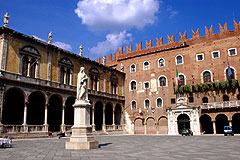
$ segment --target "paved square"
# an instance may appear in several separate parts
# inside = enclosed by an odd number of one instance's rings
[[[240,136],[236,136],[232,137],[228,136],[227,137],[221,136],[194,136],[190,137],[174,136],[143,135],[123,135],[119,136],[97,136],[96,138],[99,142],[101,148],[92,150],[82,150],[78,151],[74,150],[65,150],[65,142],[70,140],[67,138],[60,139],[54,138],[37,139],[25,140],[13,140],[13,148],[5,148],[7,149],[0,148],[0,159],[3,160],[43,160],[41,159],[50,160],[71,160],[69,159],[78,160],[103,160],[107,159],[116,160],[122,160],[126,159],[131,160],[155,159],[168,160],[174,160],[178,159],[183,160],[207,160],[205,159],[221,160],[225,159],[232,160],[240,159]]]

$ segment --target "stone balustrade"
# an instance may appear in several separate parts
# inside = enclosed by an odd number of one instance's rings
[[[236,100],[238,101],[228,101],[220,102],[206,103],[202,103],[201,108],[202,109],[209,109],[224,108],[239,107],[240,107],[240,100]]]

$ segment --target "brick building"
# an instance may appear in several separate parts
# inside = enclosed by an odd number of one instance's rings
[[[240,72],[239,63],[240,57],[239,53],[240,47],[240,24],[234,21],[234,30],[228,31],[227,22],[223,26],[219,24],[219,33],[214,34],[212,25],[210,28],[205,27],[205,36],[200,36],[199,29],[192,31],[192,38],[187,40],[187,32],[183,34],[179,33],[179,41],[175,42],[175,35],[167,36],[167,44],[163,44],[163,37],[156,39],[156,46],[153,46],[152,40],[146,42],[146,46],[143,50],[142,43],[136,44],[136,51],[132,51],[132,45],[126,47],[126,53],[123,53],[123,48],[119,49],[116,54],[107,55],[107,65],[126,72],[125,87],[126,128],[129,133],[142,134],[168,134],[175,135],[180,134],[183,128],[190,128],[196,136],[202,133],[211,134],[218,134],[223,133],[223,125],[232,125],[235,133],[240,133],[240,96],[239,92],[240,82]],[[100,62],[102,58],[95,61]]]

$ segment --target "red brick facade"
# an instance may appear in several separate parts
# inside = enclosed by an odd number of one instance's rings
[[[214,35],[212,25],[209,29],[205,27],[205,36],[200,37],[199,29],[196,31],[192,31],[192,38],[188,40],[186,32],[183,34],[180,33],[180,41],[176,43],[174,35],[170,36],[167,36],[168,43],[163,45],[163,38],[157,39],[156,37],[156,46],[152,46],[152,40],[146,42],[146,48],[142,50],[142,42],[136,45],[136,51],[132,51],[132,46],[126,48],[126,54],[123,54],[123,48],[119,49],[117,53],[109,56],[107,56],[107,66],[116,66],[117,69],[122,70],[126,73],[125,86],[125,107],[133,124],[135,124],[135,133],[150,134],[166,134],[168,123],[166,109],[175,106],[173,102],[179,94],[174,93],[174,88],[177,84],[176,77],[176,69],[178,74],[184,76],[186,85],[190,84],[193,85],[203,83],[203,75],[204,71],[210,72],[211,78],[210,76],[211,82],[221,81],[226,80],[226,71],[228,67],[227,62],[229,62],[229,66],[234,70],[234,78],[239,79],[240,70],[239,66],[240,56],[240,25],[234,21],[234,31],[228,31],[227,24],[223,26],[219,24],[219,33]],[[229,90],[222,90],[200,91],[188,93],[184,91],[184,96],[188,98],[193,96],[193,102],[188,101],[188,105],[193,106],[201,106],[203,102],[203,97],[208,98],[208,103],[213,102],[223,102],[223,95],[227,95],[229,97],[229,101],[237,101],[238,89]],[[167,78],[166,86],[160,86],[159,79],[161,76]],[[136,90],[131,91],[130,84],[134,79],[137,83]],[[183,64],[176,64],[176,56],[182,56]],[[161,98],[163,102],[161,107],[156,107],[157,98]],[[144,106],[144,100],[146,99],[150,100],[150,105],[147,110]],[[164,59],[165,67],[159,67],[159,61],[160,57]],[[132,63],[136,65],[136,72],[130,72]],[[149,69],[145,70],[143,66],[146,61],[149,62]],[[230,56],[229,53],[231,49],[235,49],[235,55]],[[136,109],[132,109],[132,100],[136,101]],[[149,82],[149,89],[144,88],[144,82]],[[219,57],[213,58],[214,54],[218,54]],[[223,112],[223,110],[219,111],[216,110],[212,112]],[[212,53],[215,51],[220,51],[217,53]],[[197,58],[204,59],[198,61]],[[215,121],[214,116],[211,121]],[[101,58],[96,61],[100,62]],[[197,57],[198,53],[201,56]]]

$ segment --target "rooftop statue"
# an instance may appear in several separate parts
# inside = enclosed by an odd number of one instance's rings
[[[51,44],[52,44],[52,32],[50,32],[48,38],[49,39],[48,43]]]
[[[9,13],[7,11],[6,14],[4,16],[4,27],[8,27],[8,19],[11,17],[7,14]]]

